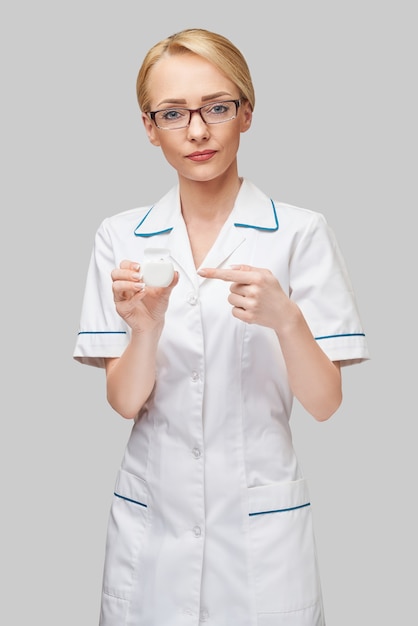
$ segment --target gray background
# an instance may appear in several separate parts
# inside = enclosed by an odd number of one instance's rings
[[[198,26],[216,30],[231,38],[243,50],[252,71],[257,97],[253,127],[242,139],[239,171],[276,199],[323,212],[335,231],[350,269],[373,360],[344,371],[345,402],[331,421],[319,425],[296,406],[292,420],[297,451],[310,483],[328,626],[359,626],[409,624],[416,619],[416,416],[416,245],[415,228],[417,161],[416,20],[413,2],[351,1],[166,2],[76,0],[68,2],[4,2],[0,22],[1,67],[2,345],[1,494],[1,578],[0,623],[9,625],[75,626],[97,624],[106,527],[114,479],[131,426],[106,405],[103,371],[81,366],[72,360],[86,272],[95,231],[103,217],[158,199],[174,181],[174,175],[158,150],[146,141],[135,98],[136,74],[145,52],[158,40],[181,28]]]

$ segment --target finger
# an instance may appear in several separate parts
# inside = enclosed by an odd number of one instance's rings
[[[171,289],[178,284],[179,280],[179,272],[177,271],[175,271],[174,274],[172,281],[168,287]]]
[[[228,297],[228,301],[232,306],[234,308],[245,310],[247,302],[247,300],[244,296],[234,293],[231,292]]]
[[[111,273],[112,281],[130,281],[137,282],[141,280],[141,273],[137,270],[127,269],[123,269],[115,268]]]
[[[232,269],[239,270],[251,271],[256,268],[253,268],[252,266],[244,264],[235,264],[230,266]]]
[[[115,302],[121,302],[127,300],[131,298],[138,293],[143,293],[145,289],[144,283],[139,282],[135,283],[128,281],[118,281],[115,283],[113,283],[113,294]]]
[[[213,278],[223,280],[229,282],[234,282],[242,284],[250,284],[254,278],[252,274],[253,269],[251,266],[241,265],[225,269],[207,268],[200,268],[197,273],[204,278]]]
[[[122,269],[128,269],[133,271],[137,271],[141,268],[139,263],[128,260],[122,260],[118,266]]]

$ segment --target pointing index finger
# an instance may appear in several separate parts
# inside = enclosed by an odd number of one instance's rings
[[[248,283],[251,281],[250,273],[252,269],[249,265],[234,265],[229,268],[216,269],[218,268],[202,268],[197,271],[199,275],[205,278],[213,278],[230,282],[235,282],[243,284]]]

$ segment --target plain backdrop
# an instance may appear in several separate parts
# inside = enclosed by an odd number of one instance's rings
[[[95,231],[103,217],[157,200],[175,182],[174,173],[145,137],[135,97],[136,74],[145,53],[155,42],[185,27],[202,27],[221,32],[243,50],[252,71],[257,97],[252,129],[242,137],[239,171],[275,199],[322,212],[336,233],[351,275],[373,359],[344,371],[344,405],[329,422],[318,424],[296,405],[292,419],[295,446],[310,485],[328,626],[389,626],[415,623],[417,578],[416,350],[417,70],[416,4],[411,1],[312,1],[144,2],[137,0],[75,0],[65,3],[40,0],[3,3],[0,16],[1,76],[1,129],[2,409],[0,441],[1,484],[0,623],[9,626],[92,626],[97,625],[106,528],[114,481],[131,426],[106,405],[103,372],[72,361],[87,267]]]

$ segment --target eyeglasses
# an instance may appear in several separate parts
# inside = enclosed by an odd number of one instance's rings
[[[198,112],[205,124],[217,124],[226,122],[236,118],[241,101],[239,100],[233,100],[214,102],[195,109],[181,108],[171,108],[148,112],[148,115],[158,128],[165,130],[173,130],[185,128],[190,124],[192,114]]]

